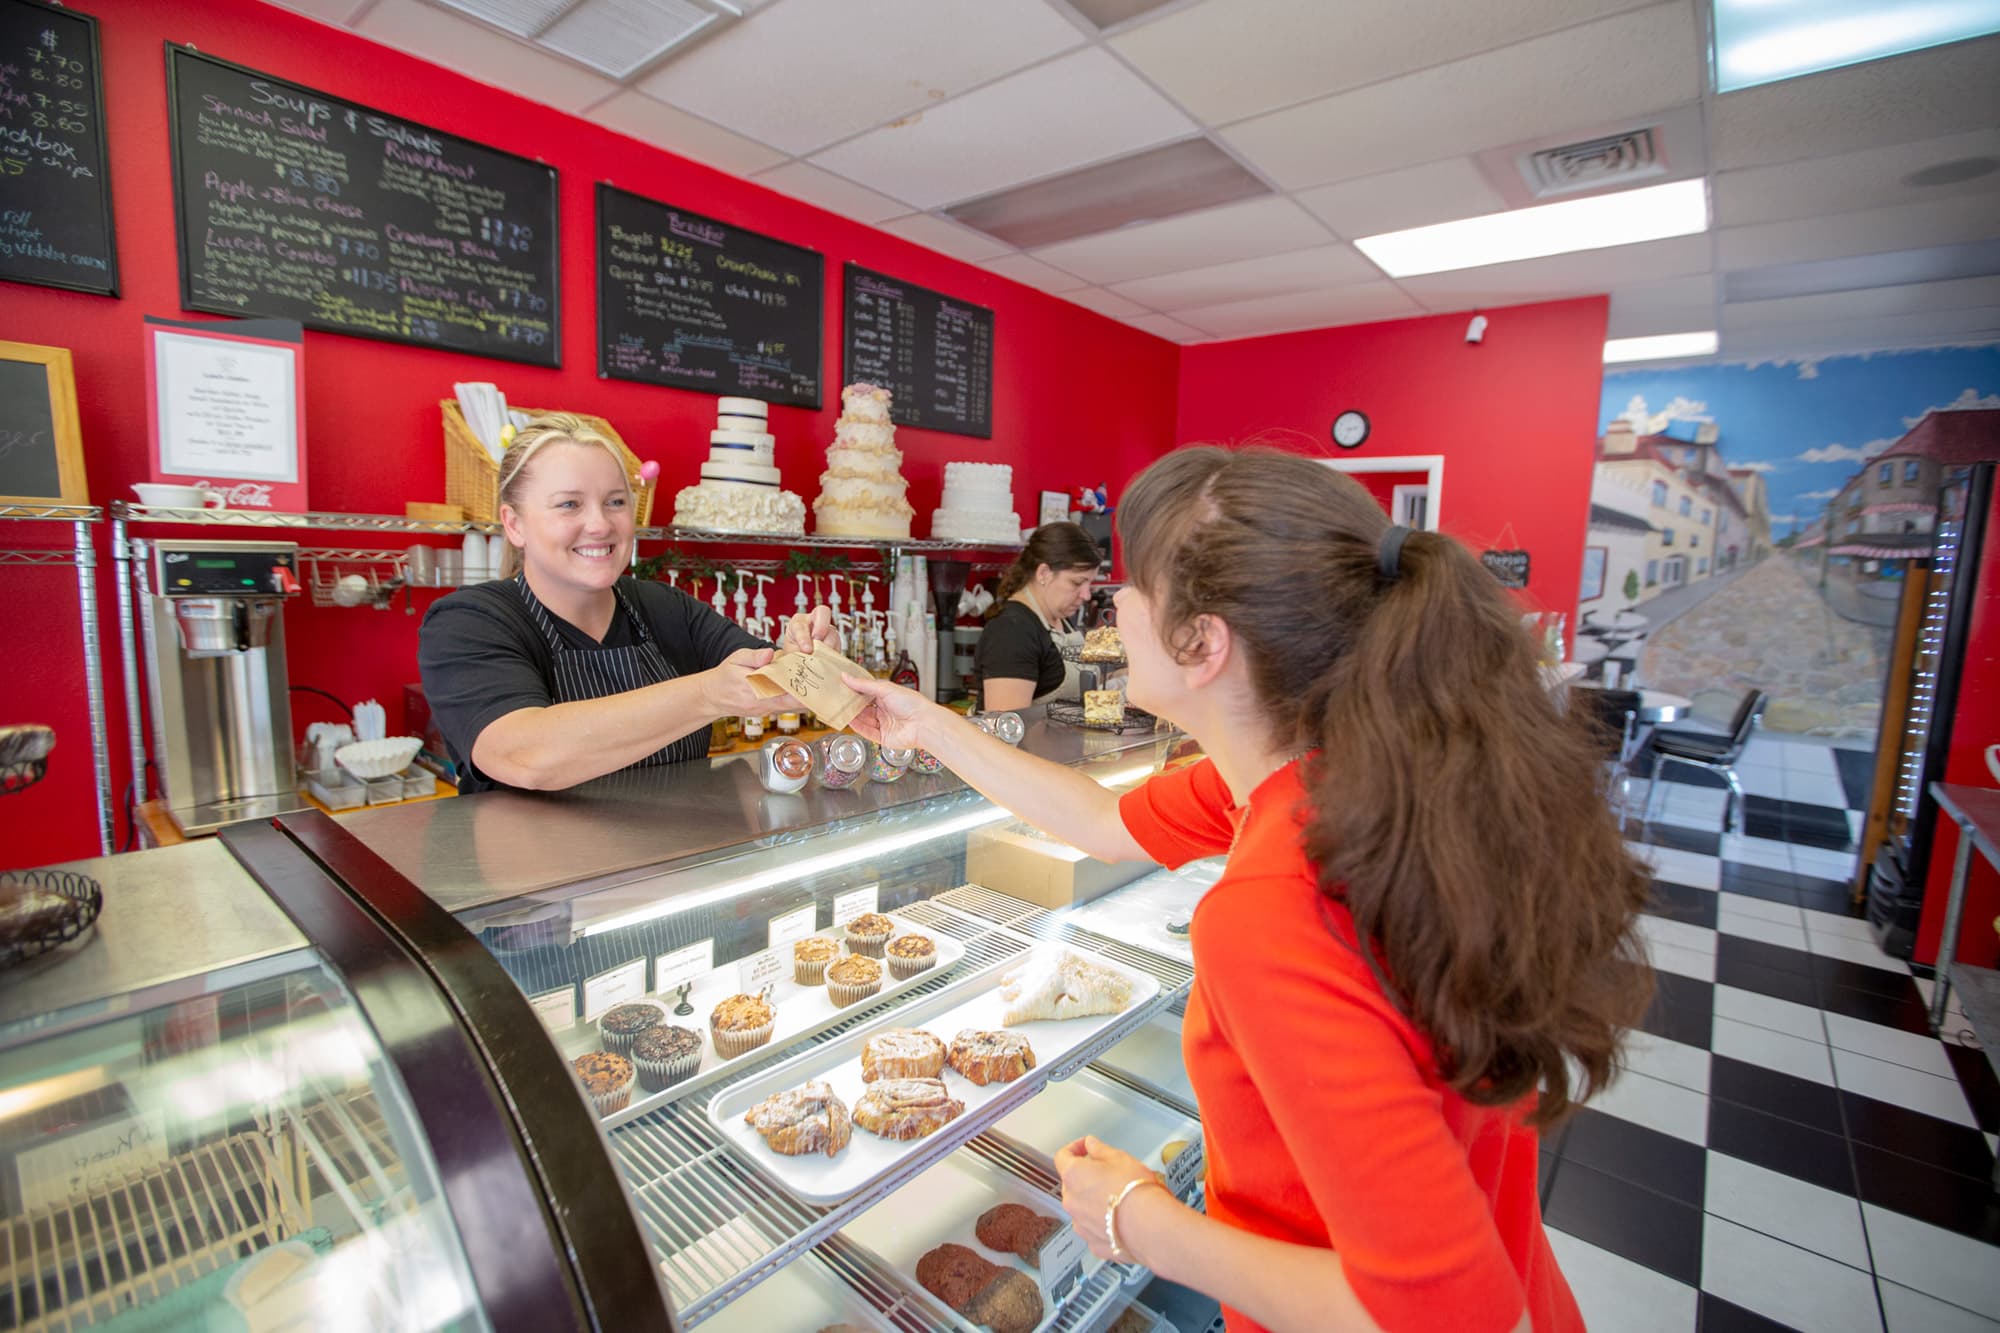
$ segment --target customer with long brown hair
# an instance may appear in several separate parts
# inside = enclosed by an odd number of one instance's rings
[[[1549,698],[1515,608],[1490,574],[1452,538],[1393,525],[1357,483],[1305,457],[1191,447],[1156,462],[1130,486],[1118,518],[1130,582],[1117,596],[1133,701],[1187,729],[1208,757],[1116,797],[1082,774],[1013,750],[911,692],[859,681],[874,703],[856,726],[886,744],[925,747],[994,800],[1102,860],[1154,859],[1170,866],[1226,852],[1226,870],[1193,914],[1194,981],[1184,1020],[1184,1059],[1203,1114],[1208,1164],[1207,1217],[1179,1204],[1142,1163],[1090,1136],[1059,1153],[1065,1207],[1095,1253],[1138,1262],[1222,1301],[1233,1333],[1255,1330],[1572,1330],[1583,1322],[1543,1232],[1537,1197],[1538,1133],[1611,1079],[1625,1029],[1641,1016],[1651,987],[1633,922],[1648,883],[1610,818],[1590,736]]]
[[[1015,709],[1064,693],[1074,696],[1078,690],[1076,665],[1066,662],[1055,636],[1085,602],[1101,564],[1100,552],[1079,524],[1060,520],[1037,528],[1019,555],[1001,575],[994,603],[975,648],[975,669],[982,709],[989,711]]]

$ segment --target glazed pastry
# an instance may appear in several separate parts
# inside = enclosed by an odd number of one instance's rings
[[[1063,1225],[1058,1219],[1038,1213],[1024,1205],[1009,1202],[998,1205],[981,1214],[975,1225],[975,1234],[982,1245],[999,1252],[1016,1254],[1031,1266],[1039,1268],[1039,1255],[1043,1246]]]
[[[1080,655],[1082,661],[1088,663],[1120,662],[1125,658],[1119,629],[1115,626],[1105,626],[1086,631]]]
[[[936,1079],[945,1065],[946,1051],[942,1040],[930,1032],[914,1029],[890,1029],[871,1036],[865,1043],[861,1057],[863,1081],[872,1083],[880,1079]]]
[[[1000,996],[1006,1003],[1003,1020],[1008,1025],[1037,1020],[1064,1020],[1121,1012],[1132,1002],[1133,984],[1122,974],[1064,949],[1041,951],[1001,976]]]
[[[24,882],[10,880],[0,886],[0,944],[13,945],[39,940],[46,935],[59,934],[83,907],[82,903],[57,892]]]
[[[934,966],[937,958],[936,944],[929,937],[914,933],[897,937],[890,942],[886,950],[886,957],[891,973],[899,979],[906,979]]]
[[[873,1084],[857,1103],[853,1113],[854,1122],[879,1137],[895,1140],[910,1140],[926,1137],[958,1117],[964,1111],[964,1103],[951,1098],[942,1082],[935,1078],[883,1079]]]
[[[996,1333],[1031,1333],[1044,1316],[1041,1294],[1035,1281],[1017,1270],[996,1265],[961,1244],[946,1243],[922,1255],[916,1267],[916,1277],[923,1287],[974,1324],[985,1324]]]
[[[1036,1066],[1036,1057],[1027,1039],[1014,1032],[966,1029],[958,1033],[951,1043],[948,1057],[951,1068],[978,1086],[1014,1081]]]
[[[1084,719],[1087,724],[1107,726],[1121,726],[1125,718],[1125,702],[1123,690],[1085,690],[1083,694]]]
[[[832,1158],[848,1145],[852,1134],[848,1110],[825,1082],[816,1080],[789,1091],[778,1093],[748,1110],[744,1120],[760,1133],[775,1153],[793,1156],[822,1152]]]

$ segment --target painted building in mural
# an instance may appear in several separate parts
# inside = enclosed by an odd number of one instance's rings
[[[1641,434],[1630,418],[1614,420],[1599,443],[1581,604],[1586,620],[1603,611],[1624,612],[1664,592],[1732,570],[1769,553],[1770,520],[1761,479],[1748,472],[1755,485],[1740,484],[1723,458],[1719,431],[1714,423],[1700,423],[1686,431]],[[1592,568],[1602,570],[1603,578],[1593,581]]]

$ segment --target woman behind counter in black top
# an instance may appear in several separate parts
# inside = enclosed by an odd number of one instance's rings
[[[981,633],[974,658],[983,711],[1013,710],[1064,691],[1075,669],[1064,661],[1053,632],[1084,605],[1102,559],[1096,546],[1078,524],[1057,521],[1038,528],[1014,563],[1002,574],[994,609]]]
[[[632,497],[621,454],[582,419],[561,413],[532,421],[515,439],[500,464],[500,513],[507,543],[499,580],[455,592],[432,605],[420,634],[419,660],[427,699],[460,772],[462,792],[499,786],[558,790],[617,770],[703,758],[714,719],[751,711],[798,709],[788,697],[758,698],[747,676],[774,656],[772,648],[678,589],[622,577],[633,543]],[[830,616],[823,607],[788,624],[784,646],[801,651],[830,636]]]

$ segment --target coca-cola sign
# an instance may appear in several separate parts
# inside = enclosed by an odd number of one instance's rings
[[[203,479],[192,484],[203,488],[215,491],[223,496],[225,507],[274,509],[273,488],[270,484],[243,482],[231,484]]]

